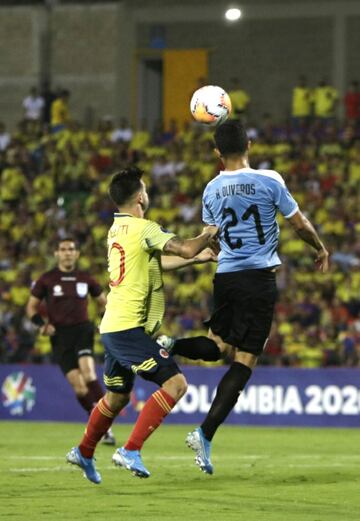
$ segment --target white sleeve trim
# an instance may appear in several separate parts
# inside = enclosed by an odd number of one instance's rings
[[[286,186],[283,177],[277,172],[273,170],[255,170],[255,172],[259,175],[270,178],[278,182],[284,187]]]
[[[284,218],[288,219],[292,217],[296,213],[300,210],[299,209],[298,205],[296,205],[295,209],[288,214],[289,215],[284,216]]]

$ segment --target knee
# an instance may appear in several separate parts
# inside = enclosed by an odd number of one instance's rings
[[[224,357],[228,355],[232,352],[233,348],[231,345],[226,343],[222,340],[220,336],[214,334],[210,328],[208,332],[208,337],[209,339],[214,341],[216,344],[223,358]]]
[[[187,390],[187,382],[183,374],[177,374],[164,383],[162,387],[176,402],[180,400],[183,397]]]
[[[84,396],[88,393],[88,389],[84,380],[81,376],[81,374],[76,370],[68,372],[66,376],[66,377],[76,395],[80,397]]]
[[[86,383],[90,382],[97,379],[97,377],[94,364],[93,359],[88,360],[89,357],[80,357],[79,360],[79,370],[82,376]]]
[[[92,382],[93,381],[97,379],[97,376],[95,372],[90,369],[88,370],[82,370],[81,373],[86,383]]]
[[[85,385],[81,382],[73,382],[71,384],[76,395],[80,397],[81,397],[85,396],[88,392],[88,389],[86,385]]]
[[[237,351],[234,358],[235,362],[237,362],[242,364],[250,368],[250,369],[254,369],[256,365],[258,357],[257,356],[250,353],[241,351]]]
[[[130,398],[130,394],[126,393],[116,393],[109,391],[107,391],[105,395],[105,399],[107,404],[111,411],[117,414],[129,403]]]

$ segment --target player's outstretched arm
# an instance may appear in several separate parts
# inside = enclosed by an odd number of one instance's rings
[[[177,255],[185,259],[191,259],[201,252],[205,248],[207,247],[212,238],[214,238],[218,233],[218,227],[214,226],[205,226],[201,235],[191,239],[181,239],[178,237],[174,237],[168,241],[165,245],[163,252],[166,254],[170,254]]]
[[[317,252],[317,256],[315,260],[319,270],[322,272],[327,272],[329,265],[329,254],[325,246],[318,235],[315,229],[311,223],[304,215],[301,211],[297,211],[292,217],[288,219],[291,224],[300,238],[305,242],[314,248]]]
[[[217,262],[217,256],[211,248],[206,248],[194,257],[190,259],[185,259],[181,257],[172,255],[167,256],[163,255],[161,257],[161,266],[163,271],[171,271],[188,266],[196,264],[202,264],[210,261]]]

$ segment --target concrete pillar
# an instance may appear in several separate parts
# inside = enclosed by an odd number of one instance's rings
[[[132,116],[132,101],[134,97],[134,87],[136,39],[136,27],[131,6],[131,2],[125,1],[119,2],[117,15],[118,19],[118,34],[116,43],[117,49],[115,71],[115,90],[116,88],[114,114],[118,117],[127,117],[131,122]]]
[[[346,74],[346,21],[346,17],[342,12],[337,12],[334,17],[334,26],[333,49],[333,74],[332,81],[334,86],[339,90],[340,98],[338,108],[338,116],[343,118],[344,112],[343,96],[346,90],[346,85],[347,81]]]

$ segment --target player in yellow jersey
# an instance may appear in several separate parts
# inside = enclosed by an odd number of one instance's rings
[[[169,354],[150,336],[160,326],[164,309],[162,293],[161,264],[161,253],[176,255],[184,259],[192,259],[205,248],[218,233],[217,226],[206,226],[201,235],[191,239],[183,240],[164,230],[157,223],[144,219],[149,202],[145,184],[142,180],[142,171],[135,167],[130,167],[113,176],[108,193],[119,210],[108,233],[108,268],[110,279],[110,292],[107,298],[106,310],[100,326],[100,330],[105,348],[104,380],[107,390],[105,397],[100,400],[90,416],[86,431],[78,447],[74,447],[67,455],[67,461],[81,467],[90,481],[97,484],[101,482],[101,476],[96,470],[93,456],[96,446],[122,408],[127,405],[136,374],[160,387],[147,401],[126,444],[117,450],[113,456],[114,463],[131,471],[136,476],[145,478],[150,476],[141,459],[140,451],[144,442],[160,424],[187,390],[187,383],[180,369]],[[181,265],[177,259],[173,259],[173,268]]]

